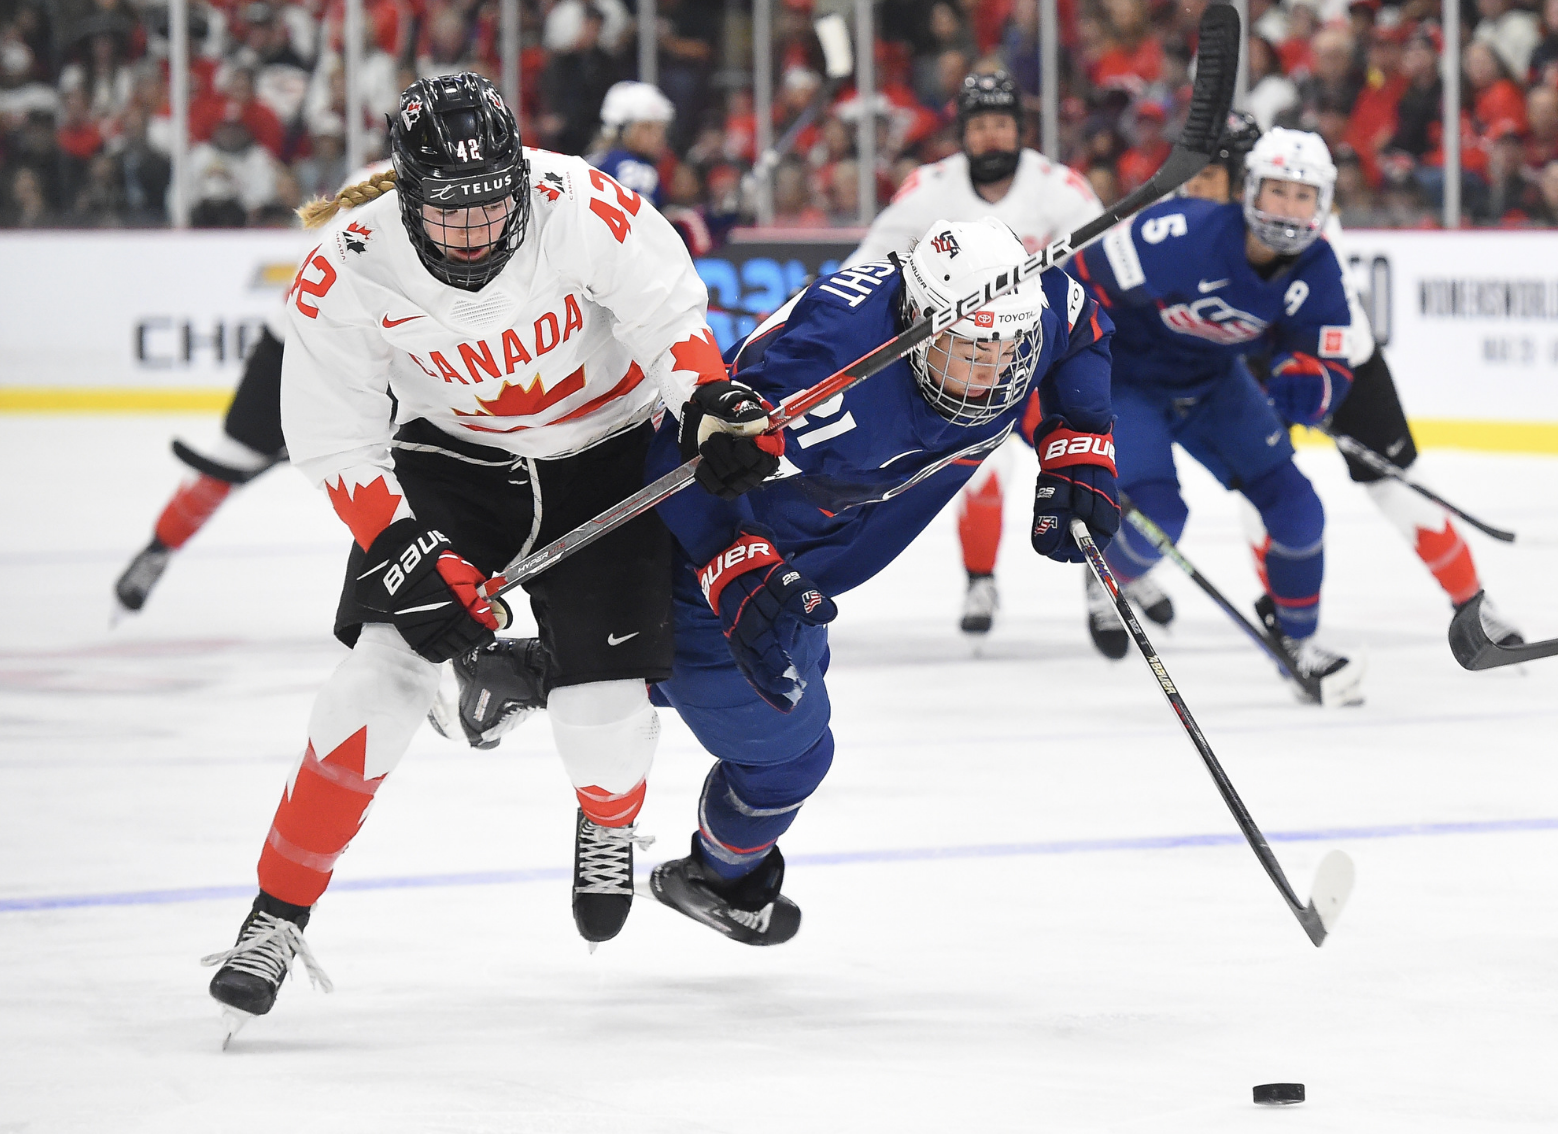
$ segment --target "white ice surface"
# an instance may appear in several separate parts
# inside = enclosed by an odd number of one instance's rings
[[[419,732],[307,931],[337,990],[326,997],[298,980],[224,1052],[199,956],[228,945],[245,911],[255,860],[318,685],[343,653],[328,634],[348,535],[296,473],[280,469],[242,491],[174,562],[144,614],[109,632],[109,586],[179,477],[166,439],[215,429],[203,419],[0,419],[0,1132],[779,1132],[1116,1131],[1549,1131],[1557,1129],[1558,851],[1558,658],[1517,672],[1464,673],[1448,654],[1444,597],[1328,450],[1301,454],[1331,514],[1323,634],[1371,656],[1365,708],[1329,711],[1299,706],[1240,636],[1183,578],[1162,574],[1182,613],[1171,633],[1148,627],[1205,731],[1301,894],[1328,848],[1350,852],[1360,880],[1332,940],[1315,950],[1242,843],[1142,849],[1133,840],[1236,832],[1211,783],[1138,659],[1111,664],[1092,653],[1082,625],[1079,569],[1040,562],[1021,544],[1022,489],[1011,504],[999,625],[978,659],[955,630],[961,578],[947,515],[874,584],[843,598],[833,641],[838,760],[783,844],[805,925],[788,946],[748,950],[642,898],[622,936],[590,956],[571,926],[566,881],[574,803],[539,719],[487,754]],[[1509,548],[1469,535],[1491,595],[1536,636],[1558,636],[1558,461],[1432,452],[1418,470],[1446,493],[1534,540]],[[669,712],[641,829],[661,837],[648,859],[683,854],[707,758]],[[1231,503],[1198,469],[1183,470],[1194,511],[1184,549],[1242,602],[1256,592]],[[1252,1106],[1251,1085],[1304,1081],[1310,1101],[1280,1112]],[[16,909],[21,899],[129,894],[124,903]],[[1399,831],[1410,824],[1506,824],[1498,829]],[[1281,832],[1337,832],[1294,842]]]

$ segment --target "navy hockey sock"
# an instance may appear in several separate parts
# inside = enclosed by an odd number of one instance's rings
[[[1268,535],[1262,555],[1267,586],[1276,606],[1278,619],[1286,635],[1297,640],[1313,635],[1318,625],[1320,592],[1324,571],[1324,510],[1311,484],[1290,461],[1245,487],[1244,494],[1259,511]]]
[[[799,757],[778,764],[740,765],[722,760],[712,769],[705,782],[699,806],[699,840],[707,867],[725,880],[741,877],[757,867],[793,822],[802,804],[815,790],[830,768],[835,746],[829,730]]]
[[[1182,498],[1177,484],[1167,480],[1153,480],[1122,486],[1122,492],[1136,508],[1153,521],[1177,544],[1188,520],[1188,508]],[[1105,552],[1106,561],[1122,585],[1146,574],[1161,558],[1160,553],[1126,520],[1121,523],[1119,532]]]

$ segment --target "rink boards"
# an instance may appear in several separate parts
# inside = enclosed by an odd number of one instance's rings
[[[292,231],[0,233],[0,412],[216,411],[223,407],[247,351],[268,319],[274,321],[298,258],[311,247],[308,235]],[[1344,258],[1361,291],[1423,445],[1558,453],[1558,266],[1558,232],[1416,232],[1350,231]],[[711,296],[710,323],[723,346],[743,334],[818,271],[829,271],[854,245],[832,234],[738,233],[738,239],[697,264]]]

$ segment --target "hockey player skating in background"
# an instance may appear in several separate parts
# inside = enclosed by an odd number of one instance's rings
[[[937,219],[969,221],[988,216],[1002,220],[1032,253],[1100,215],[1103,208],[1088,183],[1074,171],[1020,145],[1021,113],[1018,86],[1005,72],[967,75],[955,99],[962,152],[914,171],[873,223],[858,249],[845,261],[849,264],[883,260],[890,251],[903,256]],[[987,455],[958,497],[958,530],[968,580],[961,623],[963,631],[982,635],[990,630],[999,600],[994,574],[1001,534],[1003,481],[1010,478],[1011,447]],[[1139,603],[1148,596],[1131,594]],[[1144,604],[1152,610],[1155,597]]]
[[[1352,437],[1404,470],[1413,466],[1418,452],[1383,350],[1376,342],[1354,282],[1344,267],[1347,259],[1340,220],[1333,210],[1326,219],[1324,234],[1342,265],[1352,319],[1348,333],[1348,360],[1353,372],[1352,390],[1331,415],[1329,424],[1335,431]],[[1472,554],[1445,510],[1353,456],[1343,453],[1351,479],[1362,485],[1387,519],[1403,535],[1446,594],[1455,610],[1459,610],[1482,589]],[[1253,116],[1237,111],[1231,115],[1217,159],[1184,186],[1183,194],[1226,204],[1236,188],[1245,185],[1245,158],[1261,136]],[[1485,599],[1480,614],[1493,640],[1504,647],[1521,643],[1524,639]],[[1253,553],[1263,573],[1267,535],[1256,512],[1247,507],[1242,510]]]
[[[679,547],[674,586],[676,657],[672,676],[655,687],[656,703],[672,705],[717,762],[704,783],[689,856],[656,867],[650,885],[660,901],[746,945],[772,945],[788,940],[799,929],[799,908],[781,893],[785,862],[776,844],[831,766],[828,623],[838,614],[833,598],[867,581],[898,556],[971,477],[975,464],[1019,427],[1032,430],[1040,457],[1031,539],[1035,550],[1056,560],[1080,560],[1068,524],[1079,517],[1102,546],[1118,529],[1109,390],[1109,321],[1076,281],[1056,270],[979,310],[906,357],[791,424],[779,475],[733,503],[686,491],[660,506]],[[896,335],[929,306],[946,307],[1023,257],[1023,247],[999,220],[936,223],[905,263],[862,264],[817,281],[731,350],[735,378],[777,405]],[[647,473],[655,477],[689,455],[685,417],[680,444],[674,422],[661,425],[651,450]],[[1042,422],[1021,422],[1036,387],[1049,414]],[[508,690],[528,684],[497,672]],[[508,647],[519,657],[529,645],[513,640]]]
[[[1338,260],[1322,235],[1336,175],[1324,142],[1315,134],[1276,129],[1262,138],[1249,155],[1243,206],[1180,197],[1151,207],[1072,259],[1072,268],[1115,319],[1113,387],[1122,492],[1177,541],[1189,516],[1179,488],[1172,447],[1177,442],[1229,488],[1241,492],[1258,511],[1267,534],[1261,617],[1295,658],[1302,681],[1318,689],[1324,704],[1360,703],[1363,663],[1322,648],[1316,641],[1323,570],[1324,512],[1314,488],[1296,467],[1286,421],[1315,424],[1329,417],[1346,396],[1351,382],[1347,346],[1351,314]],[[1110,602],[1089,574],[1089,626],[1094,642],[1109,657],[1124,657],[1128,643]],[[1121,580],[1137,579],[1156,563],[1160,554],[1129,527],[1107,554]],[[1263,392],[1240,357],[1263,348],[1271,354],[1270,377]]]
[[[419,81],[405,92],[389,126],[395,173],[345,191],[311,218],[327,219],[341,203],[378,197],[336,219],[305,259],[291,290],[281,406],[288,450],[299,471],[324,489],[354,536],[335,631],[353,650],[320,692],[309,723],[307,748],[289,779],[259,860],[260,891],[232,949],[206,959],[220,966],[210,991],[238,1020],[268,1011],[295,954],[316,972],[301,933],[337,862],[434,699],[441,661],[491,643],[497,620],[477,587],[512,558],[591,518],[638,488],[660,398],[680,411],[691,398],[708,428],[704,454],[741,455],[760,478],[778,461],[739,433],[762,426],[762,407],[730,385],[704,316],[706,293],[674,231],[635,193],[578,159],[522,148],[513,116],[489,81],[469,73]],[[670,539],[658,518],[646,514],[526,586],[555,670],[549,708],[555,741],[578,796],[573,904],[578,931],[591,942],[612,938],[629,912],[634,828],[659,728],[644,682],[670,676]]]
[[[173,441],[173,452],[191,470],[157,518],[151,541],[137,553],[115,582],[114,591],[118,614],[140,612],[174,555],[200,530],[233,491],[287,458],[279,412],[283,330],[268,322],[245,362],[245,369],[223,420],[222,433],[208,451],[202,452],[180,440]]]
[[[635,191],[659,208],[664,201],[658,166],[666,151],[668,130],[674,116],[674,105],[655,85],[637,81],[624,81],[613,84],[603,99],[600,114],[607,150],[593,163],[627,188]]]

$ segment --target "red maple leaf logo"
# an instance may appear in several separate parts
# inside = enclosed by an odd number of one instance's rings
[[[365,227],[355,220],[347,226],[347,231],[355,233],[360,235],[366,239],[372,235],[372,230]]]
[[[359,546],[366,550],[377,536],[392,522],[403,497],[390,492],[382,475],[367,483],[348,489],[342,476],[336,484],[326,484],[327,493],[338,516],[347,524]]]
[[[674,362],[673,370],[686,370],[698,374],[697,384],[726,380],[727,374],[717,343],[711,330],[705,328],[702,332],[672,345],[670,349]]]
[[[504,381],[496,398],[490,399],[477,397],[476,401],[481,408],[475,414],[456,409],[452,412],[461,417],[518,417],[538,414],[584,388],[585,372],[582,366],[550,390],[544,390],[538,374],[529,385],[513,385]]]
[[[538,182],[535,187],[538,191],[545,195],[549,202],[554,202],[561,196],[560,191],[556,188],[543,182]]]

